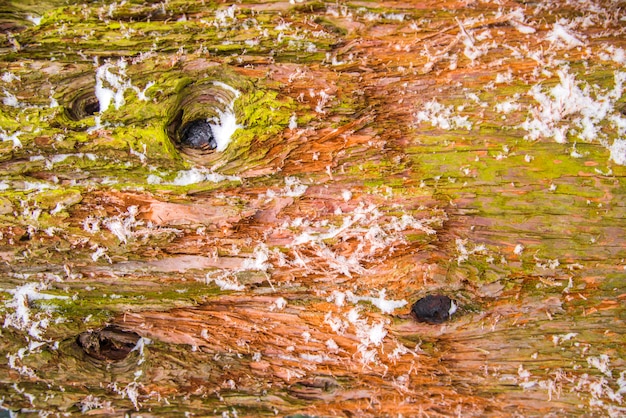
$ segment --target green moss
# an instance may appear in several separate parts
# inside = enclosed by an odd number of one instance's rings
[[[305,4],[299,4],[292,6],[290,10],[295,12],[304,13],[317,13],[325,11],[327,7],[325,3],[321,1],[312,1]]]
[[[289,98],[279,98],[278,92],[269,90],[258,90],[246,95],[245,95],[236,102],[235,109],[242,113],[241,123],[246,127],[252,128],[257,127],[270,128],[274,125],[278,125],[284,128],[289,124],[289,120],[295,108],[293,101]]]
[[[82,195],[80,191],[76,189],[59,189],[57,190],[48,190],[37,194],[34,199],[38,207],[47,210],[54,209],[60,205],[65,208],[68,208],[78,203],[82,200]]]
[[[97,283],[85,289],[72,289],[77,296],[71,300],[56,299],[52,301],[58,308],[60,315],[77,320],[81,320],[86,317],[90,317],[90,324],[94,325],[104,323],[113,316],[122,312],[131,304],[136,308],[143,309],[164,309],[185,306],[193,306],[213,296],[221,294],[219,289],[194,280],[185,282],[169,283],[165,287],[157,282],[145,282],[140,286],[131,279],[120,278],[116,283],[109,284]]]
[[[326,30],[331,33],[338,35],[343,36],[347,35],[348,31],[344,28],[340,26],[340,24],[328,18],[320,16],[316,16],[314,20],[315,23],[321,25]]]
[[[19,130],[20,125],[18,120],[14,116],[7,114],[4,110],[0,110],[0,128],[9,133]]]

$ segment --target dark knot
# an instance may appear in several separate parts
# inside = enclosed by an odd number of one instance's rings
[[[213,150],[217,148],[217,144],[210,124],[205,120],[200,119],[189,122],[185,125],[181,131],[180,140],[181,145],[191,148],[206,150]]]
[[[77,342],[87,355],[98,360],[107,361],[119,361],[125,359],[135,347],[141,337],[137,334],[133,332],[123,330],[115,326],[107,326],[101,330],[88,331],[80,334],[77,338]]]
[[[457,307],[453,300],[446,296],[442,295],[428,295],[414,303],[412,307],[412,312],[419,321],[435,324],[439,324],[445,322],[456,311]]]

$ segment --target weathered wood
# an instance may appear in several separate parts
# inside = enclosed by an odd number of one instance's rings
[[[0,258],[1,335],[0,413],[169,416],[622,416],[626,373],[624,344],[626,284],[625,181],[624,12],[616,2],[387,2],[244,2],[233,5],[174,0],[162,3],[61,4],[51,1],[34,9],[27,3],[0,5]],[[224,152],[185,153],[176,142],[177,122],[209,118],[216,135],[231,110],[239,126]],[[447,295],[459,306],[449,321],[440,325],[417,322],[409,312],[414,301],[429,294]]]

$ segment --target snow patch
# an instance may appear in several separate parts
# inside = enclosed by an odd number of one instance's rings
[[[9,141],[13,143],[13,148],[21,148],[22,144],[19,138],[19,136],[23,132],[17,131],[15,132],[10,135],[5,131],[1,128],[0,129],[0,139],[4,142]]]
[[[613,144],[609,147],[610,155],[610,159],[619,165],[626,165],[626,139],[619,138],[614,140]]]
[[[21,79],[20,77],[10,72],[4,72],[0,78],[0,80],[1,80],[6,83],[11,83],[14,81],[20,81]]]
[[[618,135],[626,135],[626,120],[617,114],[615,107],[616,102],[622,96],[626,79],[626,73],[617,71],[614,75],[615,84],[613,90],[605,90],[595,86],[591,86],[585,82],[577,80],[574,74],[569,73],[568,67],[563,67],[557,71],[560,83],[551,88],[546,90],[539,84],[532,87],[529,92],[538,104],[529,108],[532,118],[528,117],[519,127],[527,131],[526,139],[537,140],[541,138],[552,138],[558,143],[566,143],[568,134],[576,135],[585,141],[590,142],[596,140],[602,143],[606,138],[606,134],[601,131],[602,124],[606,121],[616,129]],[[615,154],[617,161],[623,161],[617,156],[622,144],[618,139]]]
[[[236,130],[243,127],[237,123],[233,107],[236,99],[240,96],[240,92],[227,84],[217,81],[216,80],[213,84],[230,91],[235,95],[232,101],[226,105],[226,109],[222,111],[218,109],[218,119],[212,121],[215,123],[209,123],[210,126],[217,144],[216,151],[224,151],[230,142],[233,134]]]
[[[18,100],[16,96],[6,90],[4,90],[5,97],[3,99],[3,103],[5,106],[16,107],[20,107],[21,105]]]
[[[40,16],[32,15],[30,14],[26,16],[26,19],[31,22],[36,26],[39,26],[42,20],[42,17]]]
[[[32,282],[5,291],[13,295],[13,299],[7,302],[5,306],[9,308],[13,308],[15,311],[6,315],[3,328],[12,327],[22,331],[28,331],[29,335],[39,340],[43,339],[42,334],[49,324],[48,318],[33,320],[29,302],[36,300],[69,299],[67,296],[63,296],[40,293],[48,288],[46,284],[38,282]]]
[[[136,92],[138,98],[144,101],[148,99],[145,95],[145,91],[155,83],[150,83],[142,90],[137,87],[132,85],[130,78],[127,76],[126,71],[127,64],[125,60],[120,59],[117,64],[108,61],[96,68],[96,77],[95,94],[99,102],[99,109],[100,113],[105,112],[110,106],[112,102],[116,110],[125,104],[125,100],[124,95],[127,90],[132,90]]]
[[[551,42],[552,45],[561,48],[571,49],[572,48],[582,46],[584,45],[583,36],[573,31],[572,29],[574,25],[572,22],[569,22],[565,19],[561,19],[555,23],[552,29],[548,34],[545,39]]]
[[[179,171],[175,179],[170,183],[165,183],[178,186],[185,186],[208,181],[216,183],[227,180],[230,181],[242,181],[238,176],[228,176],[216,173],[205,168],[194,167],[188,170],[183,170]]]

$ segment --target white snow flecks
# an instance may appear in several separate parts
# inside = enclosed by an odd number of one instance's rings
[[[241,291],[245,290],[245,286],[240,283],[239,282],[236,277],[229,272],[224,272],[220,271],[218,272],[211,272],[207,273],[203,281],[207,284],[214,283],[222,290]]]
[[[246,286],[240,283],[236,274],[247,271],[256,271],[264,273],[269,280],[269,276],[266,272],[273,266],[270,260],[270,251],[266,244],[260,243],[254,249],[251,257],[246,258],[239,267],[232,270],[218,270],[207,273],[205,277],[197,280],[207,284],[214,283],[223,290],[238,291],[246,290]],[[286,300],[279,298],[274,302],[274,309],[278,308],[281,309],[286,305]]]
[[[148,83],[144,89],[142,90],[137,87],[132,85],[130,78],[126,74],[127,62],[121,58],[116,65],[109,61],[96,68],[96,73],[95,77],[96,81],[95,90],[95,94],[99,102],[99,109],[101,113],[107,110],[110,106],[112,102],[116,110],[125,104],[125,100],[124,95],[127,90],[132,90],[136,92],[137,96],[140,100],[146,100],[145,91],[155,83]]]
[[[310,96],[313,98],[317,96],[319,97],[318,101],[316,105],[315,110],[317,113],[324,114],[326,113],[326,110],[324,109],[329,102],[335,98],[335,96],[329,94],[324,90],[320,90],[319,92],[315,92],[312,88],[309,91]]]
[[[107,255],[107,249],[103,247],[97,246],[96,246],[95,250],[92,254],[91,257],[94,262],[98,261],[99,259],[103,257],[108,260],[109,263],[113,263],[112,262],[111,258]]]
[[[491,36],[489,32],[487,31],[480,35],[475,37],[471,31],[466,30],[463,24],[458,20],[457,20],[460,30],[459,36],[464,46],[464,55],[473,62],[480,57],[488,53],[489,49],[498,45],[493,42],[489,43],[478,44],[477,41],[482,38],[486,38]]]
[[[346,294],[344,292],[336,291],[338,290],[333,290],[331,294],[326,300],[329,302],[334,302],[338,307],[342,307],[344,304],[346,298]]]
[[[626,65],[626,51],[622,48],[611,45],[606,45],[603,47],[604,51],[599,53],[598,56],[601,60],[606,61],[612,61],[616,63],[621,64],[622,66]]]
[[[162,177],[161,177],[158,175],[154,174],[150,174],[146,179],[147,183],[153,185],[161,184],[163,181]]]
[[[3,103],[5,106],[16,107],[20,107],[21,105],[16,96],[6,90],[4,90],[5,97],[2,99]]]
[[[6,315],[3,327],[6,328],[10,326],[22,331],[27,331],[30,336],[39,340],[43,338],[42,334],[49,324],[49,318],[33,319],[29,302],[36,300],[69,299],[69,296],[51,295],[40,292],[47,289],[49,287],[43,283],[37,282],[30,282],[11,290],[5,290],[9,293],[13,295],[13,299],[6,303],[6,307],[15,309],[13,312]]]
[[[103,221],[104,226],[118,238],[120,242],[127,243],[128,238],[133,237],[133,229],[137,226],[142,225],[142,222],[136,220],[136,216],[138,213],[138,206],[129,206],[126,213],[119,216],[108,218]]]
[[[536,32],[535,28],[526,23],[526,19],[524,14],[524,10],[521,8],[519,8],[509,13],[509,23],[519,32],[523,34],[532,34]]]
[[[511,99],[513,100],[509,100],[497,103],[495,106],[495,110],[499,113],[508,114],[521,108],[521,105],[515,101],[517,99]]]
[[[324,323],[329,325],[332,331],[339,335],[343,335],[346,331],[350,325],[345,321],[344,321],[339,318],[333,316],[331,312],[328,312],[325,316]]]
[[[145,346],[151,344],[152,340],[148,338],[144,337],[140,337],[137,341],[137,342],[135,346],[130,352],[137,351],[139,355],[139,360],[138,358],[137,364],[140,365],[145,362],[146,358],[145,357],[144,349],[145,351]]]
[[[38,155],[33,156],[29,157],[30,161],[43,161],[47,169],[53,169],[55,165],[61,163],[70,158],[83,159],[87,159],[91,161],[95,161],[99,158],[96,154],[90,153],[65,153],[61,154],[57,154],[48,156]]]
[[[362,364],[379,363],[378,354],[376,347],[381,347],[388,332],[385,328],[389,321],[387,320],[381,320],[375,323],[370,324],[366,319],[360,318],[359,311],[357,308],[352,308],[347,315],[347,320],[354,328],[356,336],[360,340],[357,346],[357,351],[361,356],[360,360]]]
[[[578,336],[578,333],[572,332],[571,333],[555,335],[552,336],[552,340],[555,346],[558,346],[561,342],[568,341],[577,336]]]
[[[561,19],[555,23],[552,29],[548,34],[545,39],[551,42],[552,45],[561,48],[569,49],[585,45],[584,38],[581,34],[575,32],[573,28],[575,24],[564,19]]]
[[[141,404],[139,401],[140,391],[143,387],[143,384],[137,381],[138,376],[136,376],[135,380],[134,380],[122,388],[119,387],[117,382],[112,383],[108,385],[108,388],[122,396],[122,398],[128,398],[134,406],[136,410],[140,410]]]
[[[5,131],[1,128],[0,129],[0,139],[4,142],[9,141],[13,143],[13,148],[20,148],[22,147],[22,143],[19,138],[19,136],[23,133],[19,131],[14,132],[10,135]]]
[[[157,236],[163,234],[180,233],[180,230],[173,228],[168,228],[156,227],[150,222],[145,222],[136,218],[139,213],[139,207],[134,205],[126,208],[126,212],[114,216],[101,218],[89,217],[85,218],[82,225],[84,230],[91,234],[95,234],[99,232],[102,226],[107,229],[118,239],[120,243],[126,244],[131,238],[147,236]],[[103,255],[107,256],[103,254],[98,254],[98,258]]]
[[[43,17],[30,14],[28,14],[25,18],[36,26],[39,26],[42,20],[42,18]]]
[[[2,81],[8,84],[13,82],[14,81],[20,81],[21,79],[20,77],[10,72],[4,72],[0,78]]]
[[[397,232],[401,232],[409,229],[421,231],[429,235],[434,235],[437,231],[432,226],[432,225],[441,223],[442,219],[436,218],[417,219],[409,214],[403,214],[400,218],[396,217],[392,218],[389,224],[389,230]]]
[[[587,361],[588,365],[593,367],[597,369],[606,376],[610,378],[612,377],[612,372],[610,368],[610,357],[606,354],[602,354],[596,357],[592,356],[587,357]]]
[[[469,248],[467,239],[457,238],[455,242],[457,250],[459,254],[457,257],[457,262],[459,265],[468,260],[470,255],[478,254],[482,254],[486,253],[487,249],[484,244],[478,244],[473,246],[473,248]]]
[[[305,184],[298,178],[294,176],[288,176],[284,178],[285,187],[279,190],[280,191],[275,191],[271,189],[267,189],[264,193],[259,194],[259,198],[264,200],[266,204],[276,198],[285,197],[299,197],[303,196],[306,192],[309,186]]]
[[[403,13],[385,13],[384,15],[383,13],[383,18],[390,20],[394,20],[400,22],[404,21],[405,17],[405,14]]]
[[[287,305],[287,301],[282,297],[278,297],[270,306],[270,311],[279,310],[283,310]]]
[[[104,401],[97,397],[91,394],[89,394],[77,404],[81,407],[80,408],[82,414],[87,414],[87,412],[93,409],[106,409],[111,408],[111,401]]]
[[[459,129],[463,129],[472,130],[472,123],[469,121],[467,116],[454,115],[454,110],[453,106],[445,106],[433,99],[423,105],[422,110],[419,110],[415,115],[415,120],[417,123],[424,122],[429,122],[432,126],[441,128],[446,130]]]
[[[615,82],[613,90],[608,90],[590,86],[587,82],[577,80],[574,74],[569,73],[568,67],[563,67],[557,71],[560,83],[546,91],[539,83],[530,89],[529,94],[537,102],[539,106],[530,106],[530,116],[519,127],[527,131],[526,139],[535,140],[542,138],[551,138],[560,143],[566,143],[568,134],[577,136],[581,139],[588,142],[605,139],[606,135],[601,130],[601,126],[606,120],[618,131],[618,135],[624,135],[626,128],[626,121],[615,111],[615,105],[623,93],[626,73],[617,71],[614,76]]]
[[[264,243],[260,243],[253,251],[253,257],[245,260],[242,265],[242,270],[246,270],[267,271],[272,265],[268,262],[270,254],[269,249]]]
[[[382,313],[387,314],[393,313],[395,309],[403,307],[408,303],[406,300],[386,300],[386,290],[382,288],[379,292],[378,297],[357,296],[349,291],[345,294],[348,301],[352,303],[356,303],[362,301],[369,302],[373,305],[377,307]],[[339,300],[335,295],[335,301]]]
[[[215,11],[215,18],[216,18],[215,22],[217,23],[218,27],[227,25],[231,23],[235,18],[235,13],[238,9],[236,5],[233,4],[227,8]]]
[[[327,221],[313,222],[300,218],[284,223],[280,228],[291,234],[296,234],[288,246],[291,250],[291,256],[286,257],[284,263],[305,269],[307,273],[316,273],[327,274],[331,271],[351,278],[355,274],[362,274],[367,271],[363,266],[364,262],[383,259],[392,254],[397,246],[406,244],[406,231],[420,231],[433,236],[436,232],[436,226],[440,226],[446,219],[445,213],[418,220],[407,213],[401,216],[386,216],[374,205],[361,202],[350,213],[342,214],[341,225],[331,224]],[[337,239],[344,242],[351,241],[355,245],[349,253],[336,250],[327,241]],[[313,261],[301,253],[302,249],[308,254],[312,253],[316,256]]]
[[[289,120],[289,123],[288,128],[294,130],[292,129],[296,129],[298,126],[297,120],[297,116],[294,114],[293,113]]]
[[[285,196],[292,197],[299,197],[303,195],[309,187],[301,183],[301,181],[297,177],[289,176],[284,178],[285,184],[285,188],[284,192]]]

